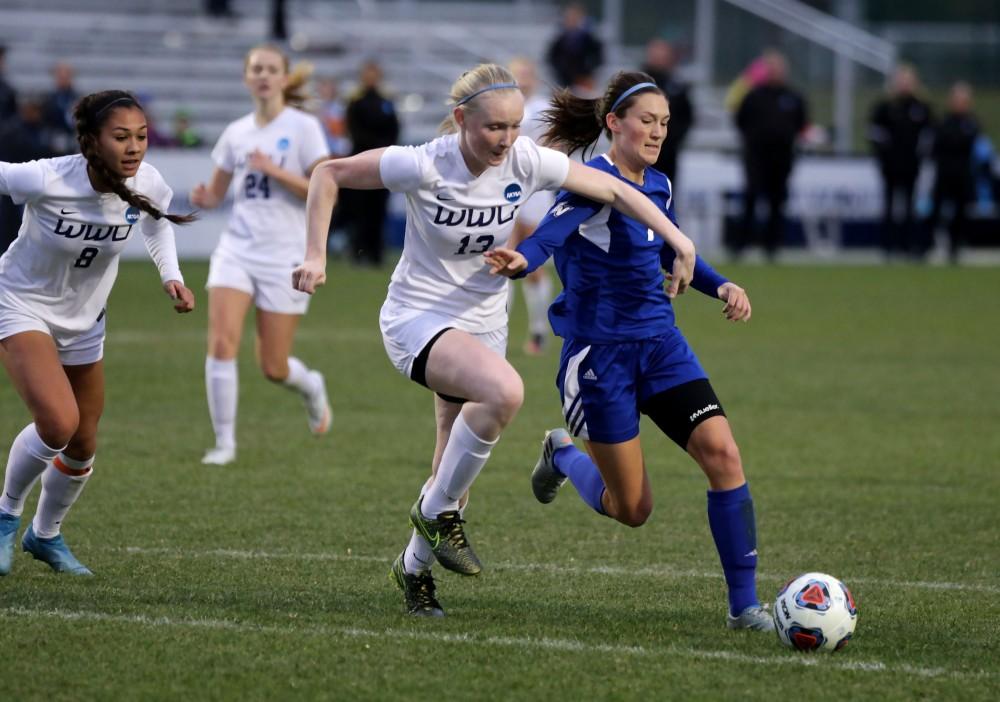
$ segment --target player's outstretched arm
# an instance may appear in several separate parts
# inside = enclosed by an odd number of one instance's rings
[[[201,209],[214,209],[223,201],[231,183],[233,174],[220,168],[216,167],[213,171],[211,179],[207,184],[201,182],[193,188],[189,195],[192,205]]]
[[[609,204],[626,215],[644,224],[663,238],[676,254],[674,261],[671,281],[667,291],[669,298],[684,292],[692,279],[696,257],[694,243],[681,232],[651,200],[627,183],[596,169],[570,161],[570,169],[562,188],[593,200]]]
[[[332,213],[340,188],[361,189],[376,189],[383,188],[379,167],[384,148],[367,151],[352,157],[327,160],[316,166],[310,178],[306,204],[307,226],[307,241],[305,261],[292,272],[292,284],[295,289],[311,294],[326,281],[326,264],[327,240]]]
[[[726,319],[732,321],[749,321],[752,312],[749,297],[744,289],[732,282],[727,282],[718,287],[718,297],[726,303],[723,310]]]
[[[485,260],[490,267],[490,275],[502,275],[506,277],[511,278],[523,271],[527,268],[528,262],[524,255],[513,249],[502,247],[498,247],[484,253]]]
[[[195,299],[192,291],[185,286],[182,282],[175,280],[168,280],[163,285],[165,291],[171,299],[175,301],[174,309],[179,313],[185,313],[193,311],[195,307]]]

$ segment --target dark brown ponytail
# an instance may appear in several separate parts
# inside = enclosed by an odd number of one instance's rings
[[[666,96],[655,84],[653,78],[642,72],[623,72],[613,75],[603,96],[595,99],[587,99],[576,96],[568,89],[559,90],[552,96],[551,108],[541,113],[540,119],[548,125],[541,142],[570,154],[581,149],[585,150],[597,141],[603,130],[610,139],[611,134],[606,125],[606,117],[613,110],[618,117],[623,117],[638,95],[650,92]],[[635,91],[616,105],[620,97],[630,89],[644,83],[654,84]]]
[[[161,211],[145,196],[133,191],[125,185],[124,179],[107,165],[99,154],[98,141],[100,130],[114,109],[121,107],[143,109],[135,97],[126,91],[113,90],[90,94],[81,99],[74,109],[77,138],[82,154],[100,182],[106,185],[121,199],[131,205],[147,213],[157,220],[164,218],[176,224],[185,224],[197,219],[193,214],[185,215],[168,214]]]

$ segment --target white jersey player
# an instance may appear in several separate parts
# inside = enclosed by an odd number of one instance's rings
[[[141,235],[178,312],[193,310],[194,297],[184,285],[178,265],[171,221],[185,223],[192,218],[165,214],[173,194],[154,167],[142,162],[147,147],[145,115],[133,96],[123,91],[108,91],[85,96],[74,111],[81,154],[20,164],[0,163],[0,191],[26,207],[19,236],[0,259],[0,358],[34,419],[14,440],[8,458],[0,504],[0,576],[11,573],[15,540],[26,497],[40,476],[42,488],[35,517],[22,536],[22,548],[60,573],[91,574],[71,553],[61,537],[60,526],[93,471],[97,428],[104,404],[103,348],[106,322],[105,306],[117,273],[119,255],[129,239]]]
[[[385,187],[406,194],[407,218],[403,255],[394,273],[380,317],[384,343],[390,359],[399,371],[436,392],[437,440],[431,476],[409,514],[414,528],[409,544],[392,567],[392,576],[404,593],[408,610],[413,615],[442,616],[430,570],[435,557],[448,569],[475,576],[482,568],[463,531],[463,512],[469,488],[487,460],[503,428],[514,418],[523,401],[523,381],[505,358],[507,337],[506,282],[490,275],[483,256],[510,237],[519,205],[536,191],[563,188],[612,205],[646,223],[675,247],[682,262],[674,271],[679,286],[690,280],[695,247],[646,197],[624,183],[519,136],[525,101],[508,69],[487,63],[463,74],[450,90],[454,108],[444,127],[450,134],[418,147],[377,149],[319,165],[312,178],[307,206],[308,244],[305,262],[293,274],[296,287],[310,293],[325,282],[325,244],[331,211],[340,187],[368,189]]]
[[[542,266],[523,278],[522,289],[528,316],[528,335],[522,350],[529,355],[541,355],[550,336],[547,312],[553,297],[553,283],[548,271]],[[539,144],[546,128],[541,114],[551,107],[551,103],[537,92],[539,82],[535,63],[528,58],[518,58],[510,61],[509,68],[525,98],[525,109],[521,133]],[[516,244],[530,236],[554,203],[554,192],[542,191],[532,195],[519,212],[512,243]]]
[[[318,119],[294,107],[305,101],[300,92],[309,71],[289,71],[288,60],[277,47],[259,46],[247,53],[244,79],[254,101],[254,111],[228,125],[212,152],[215,169],[208,185],[198,185],[190,196],[194,205],[208,209],[219,205],[233,184],[233,211],[211,260],[207,287],[209,291],[209,346],[205,369],[208,401],[216,445],[205,454],[203,463],[218,465],[230,463],[236,456],[235,428],[238,392],[237,361],[244,318],[251,304],[255,305],[260,368],[267,378],[299,394],[305,403],[310,430],[317,435],[328,432],[332,418],[323,376],[290,355],[297,323],[308,307],[308,295],[291,288],[290,272],[303,261],[305,250],[305,202],[309,176],[315,164],[328,157],[327,143]]]

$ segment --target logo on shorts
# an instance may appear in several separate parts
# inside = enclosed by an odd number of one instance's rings
[[[516,183],[512,183],[505,188],[504,196],[507,201],[513,203],[519,201],[522,195],[522,189],[520,185]]]
[[[132,206],[127,209],[125,213],[125,217],[126,221],[130,224],[135,224],[139,219],[141,211],[139,208]]]
[[[288,149],[290,145],[290,141],[288,137],[283,137],[277,141],[277,146],[278,150],[283,151]]]
[[[599,379],[593,370],[593,369],[588,369],[581,378],[587,380],[595,381]]]

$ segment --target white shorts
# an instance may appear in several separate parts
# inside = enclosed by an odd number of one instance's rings
[[[536,191],[529,198],[519,209],[517,218],[519,222],[534,229],[541,221],[555,202],[555,194],[550,191]]]
[[[211,257],[206,289],[218,287],[240,290],[252,296],[255,305],[258,309],[281,314],[302,315],[307,311],[310,296],[306,293],[293,289],[291,279],[293,267],[265,266],[253,265],[227,252],[217,249]]]
[[[53,339],[62,365],[67,366],[85,365],[95,363],[102,359],[106,328],[106,314],[102,313],[92,328],[86,331],[69,334],[53,332],[46,322],[30,312],[10,307],[0,306],[0,341],[16,334],[29,331],[37,331],[47,334]]]
[[[386,300],[381,308],[379,321],[385,348],[391,362],[404,376],[410,379],[414,361],[430,340],[443,330],[450,328],[461,329],[453,318],[424,310],[418,310],[403,306],[394,301]],[[508,333],[506,325],[499,329],[488,332],[470,334],[502,357],[506,356]]]

